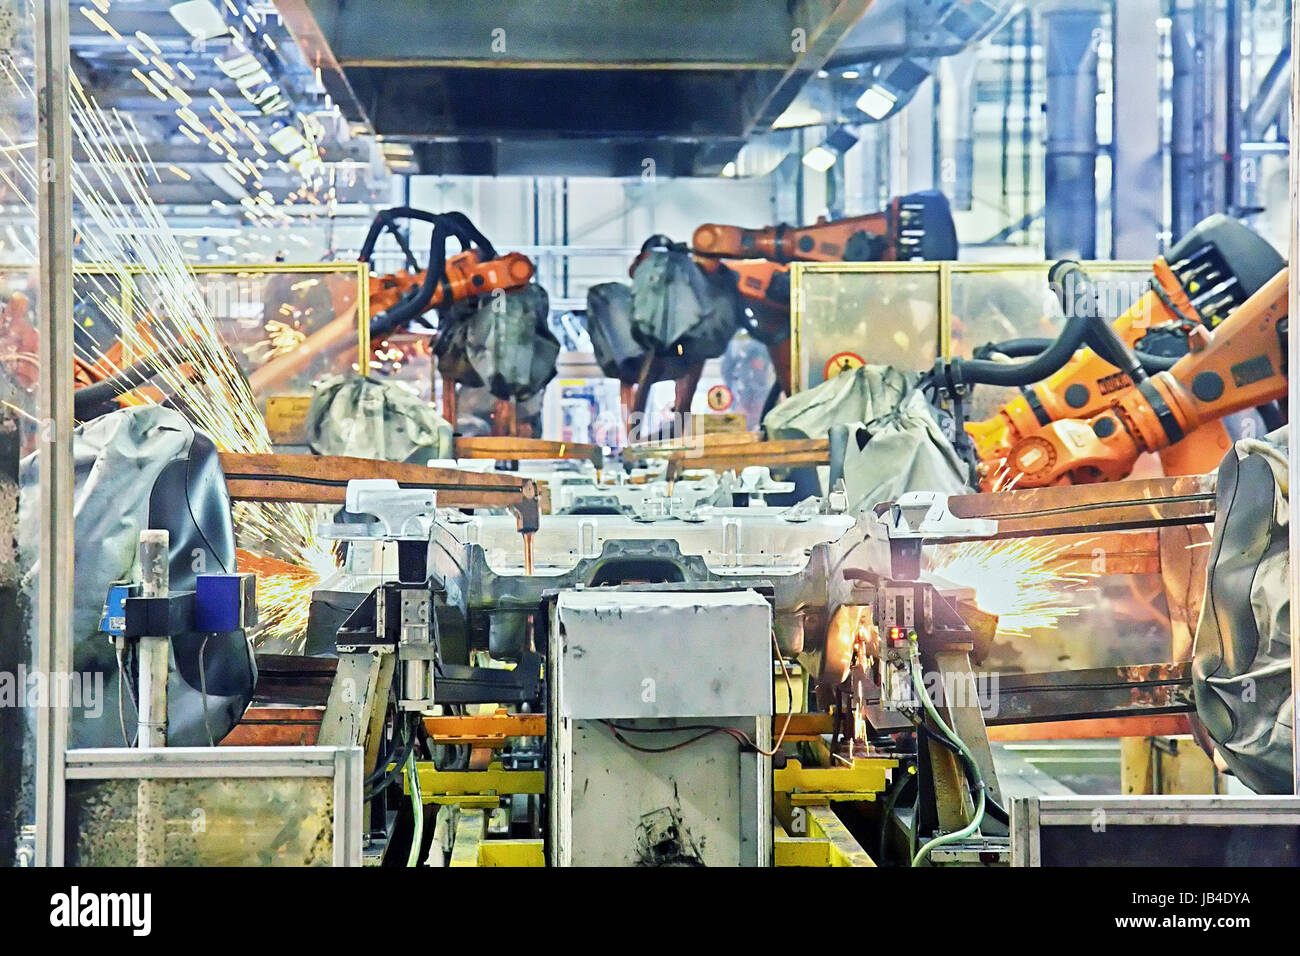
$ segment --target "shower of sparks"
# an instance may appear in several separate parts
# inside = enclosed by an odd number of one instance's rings
[[[292,353],[306,340],[306,333],[299,328],[274,319],[265,324],[266,337],[243,348],[243,353],[254,363],[263,364],[274,358]]]
[[[70,101],[72,134],[86,160],[72,169],[72,186],[81,214],[73,233],[80,260],[93,262],[104,271],[79,275],[79,293],[97,306],[116,331],[124,350],[118,366],[93,347],[79,348],[79,358],[112,371],[143,361],[157,374],[154,381],[221,450],[248,453],[271,452],[271,441],[263,418],[245,378],[221,339],[200,287],[186,265],[183,251],[148,193],[147,178],[157,174],[135,125],[115,109],[102,110],[73,77]],[[261,590],[261,635],[283,639],[301,638],[312,581],[335,564],[330,549],[314,537],[312,511],[300,504],[236,502],[232,511],[240,543],[257,552],[272,553],[303,570],[300,575],[280,574],[276,585]],[[39,181],[33,157],[0,129],[0,183],[29,206]],[[0,72],[22,97],[35,98],[30,82],[9,60],[0,60]],[[151,305],[146,316],[123,301],[123,289],[133,289],[132,298]]]
[[[997,615],[999,636],[1028,637],[1032,630],[1054,626],[1062,619],[1080,614],[1076,590],[1098,576],[1087,559],[1062,559],[1065,551],[1078,551],[1079,544],[1059,544],[1043,539],[1015,539],[1011,540],[970,542],[936,548],[930,570],[945,581],[974,590],[976,606],[987,613]]]
[[[334,569],[334,560],[329,553],[314,555],[321,563],[314,567],[306,567],[240,549],[238,553],[238,564],[241,571],[257,573],[257,596],[261,634],[269,638],[297,638],[306,632],[311,594],[325,575]]]
[[[1024,476],[1023,472],[1011,468],[1003,458],[993,471],[993,477],[991,481],[991,490],[997,492],[1014,490]]]

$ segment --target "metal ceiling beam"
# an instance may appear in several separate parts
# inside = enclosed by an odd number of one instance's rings
[[[795,60],[790,31],[801,24],[791,19],[785,4],[768,0],[734,0],[725,4],[683,0],[545,0],[504,6],[496,0],[462,0],[455,4],[430,4],[423,0],[369,0],[364,4],[325,0],[304,0],[341,66],[430,66],[591,69],[723,69],[785,69]],[[856,5],[864,9],[868,0],[858,0]]]
[[[799,0],[795,6],[794,29],[803,30],[802,36],[787,36],[790,45],[797,53],[796,58],[779,81],[766,92],[744,131],[745,136],[771,129],[774,123],[793,101],[805,84],[823,68],[838,45],[864,15],[873,0]]]
[[[576,71],[540,71],[418,68],[390,69],[355,67],[348,71],[355,88],[366,104],[376,132],[387,137],[433,138],[437,137],[525,139],[571,136],[634,139],[661,137],[705,138],[718,135],[739,136],[748,122],[742,99],[753,74],[670,71],[641,73]]]

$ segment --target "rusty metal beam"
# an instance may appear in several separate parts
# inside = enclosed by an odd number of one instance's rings
[[[516,511],[522,531],[536,530],[538,517],[538,490],[535,482],[530,479],[494,472],[473,472],[344,456],[324,456],[277,454],[247,454],[222,452],[220,458],[232,500],[274,501],[340,505],[344,503],[348,481],[354,479],[390,478],[407,487],[435,489],[438,493],[438,506],[454,508],[501,508]]]
[[[991,742],[1010,742],[1039,740],[1106,739],[1190,734],[1191,730],[1188,714],[1167,714],[1165,715],[1097,718],[1063,721],[1048,721],[1026,724],[1011,724],[988,727],[988,737]]]
[[[1023,674],[999,675],[996,701],[984,717],[988,726],[1052,721],[1187,713],[1193,709],[1190,662],[1182,661]]]
[[[603,467],[603,448],[593,444],[507,436],[475,436],[455,438],[454,451],[456,459],[477,460],[588,460],[598,469]]]
[[[675,481],[688,470],[737,471],[749,466],[766,466],[773,469],[823,465],[829,464],[829,442],[825,439],[794,439],[749,443],[732,443],[698,449],[689,449],[673,452],[669,457],[665,476],[668,481]]]
[[[317,742],[324,707],[251,706],[247,709],[240,721],[220,743],[221,746],[311,746]]]
[[[998,531],[989,537],[1000,538],[1157,528],[1165,526],[1208,523],[1214,520],[1217,477],[1214,473],[1206,475],[1132,480],[1082,485],[1070,485],[948,497],[948,508],[956,518],[997,519]],[[927,538],[927,543],[938,543],[947,538]],[[877,505],[877,512],[890,505]]]

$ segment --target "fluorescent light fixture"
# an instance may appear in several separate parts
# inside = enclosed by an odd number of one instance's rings
[[[824,146],[819,145],[809,150],[802,158],[803,164],[816,171],[824,173],[833,167],[837,159],[837,154]]]
[[[221,71],[236,81],[265,72],[261,63],[252,53],[246,53],[227,60],[214,57],[214,61]]]
[[[226,33],[226,26],[222,14],[210,0],[186,0],[169,5],[169,12],[182,28],[197,41],[211,40]]]
[[[897,102],[897,97],[878,84],[867,89],[856,101],[857,108],[875,120],[880,120],[888,116]]]
[[[307,140],[295,126],[283,126],[270,134],[268,140],[273,147],[284,156],[296,153],[307,146]]]
[[[858,139],[847,127],[839,126],[831,132],[823,143],[810,149],[802,158],[803,164],[818,172],[826,172],[835,164],[839,157],[845,153],[857,143]]]
[[[827,122],[827,116],[810,104],[797,101],[789,106],[773,123],[773,129],[784,129],[823,125]]]

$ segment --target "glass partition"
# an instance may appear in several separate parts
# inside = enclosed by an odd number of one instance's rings
[[[323,376],[352,370],[370,373],[368,268],[363,262],[330,263],[251,265],[197,265],[191,268],[198,288],[223,340],[249,383],[265,415],[277,400],[309,397],[312,383]],[[75,313],[78,327],[78,357],[87,363],[103,359],[117,340],[118,324],[104,315],[106,299],[119,299],[126,320],[146,338],[151,317],[166,315],[165,290],[140,267],[77,265]],[[170,327],[182,329],[184,323],[171,316]]]
[[[916,371],[929,370],[938,356],[970,356],[978,345],[1016,337],[1054,337],[1064,320],[1060,307],[1046,282],[1050,262],[994,265],[954,262],[879,262],[875,263],[795,263],[792,268],[792,365],[795,390],[814,387],[840,371],[863,364],[889,364]],[[1151,263],[1094,262],[1084,264],[1099,288],[1103,308],[1117,316],[1145,291]],[[974,401],[994,408],[1006,399],[996,389],[980,389]]]
[[[359,866],[361,862],[362,801],[360,784],[362,755],[360,747],[274,747],[172,748],[145,753],[128,749],[68,751],[67,819],[67,864],[85,866]]]

